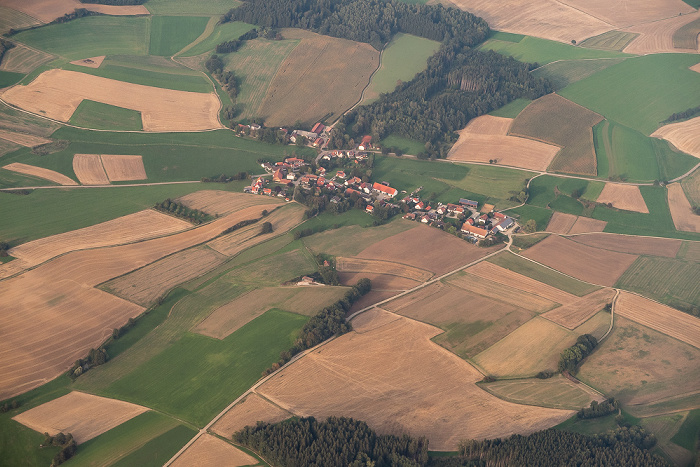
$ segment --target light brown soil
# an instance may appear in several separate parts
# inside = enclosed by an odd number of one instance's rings
[[[275,403],[298,415],[323,418],[330,415],[347,416],[363,420],[380,433],[407,433],[413,436],[426,436],[434,450],[455,450],[461,440],[469,438],[480,439],[507,436],[514,433],[527,434],[556,424],[570,417],[571,411],[538,408],[509,403],[492,396],[475,385],[483,376],[465,361],[430,341],[440,330],[431,326],[401,317],[388,323],[381,317],[388,312],[373,309],[372,316],[378,317],[376,328],[366,321],[359,332],[351,332],[308,354],[260,386],[257,391]]]
[[[676,15],[667,19],[639,25],[624,29],[625,32],[632,32],[640,34],[637,38],[632,41],[623,51],[627,53],[643,55],[653,53],[667,53],[678,52],[682,53],[697,52],[697,50],[687,49],[680,49],[674,48],[673,41],[673,35],[679,28],[687,24],[700,18],[700,13],[697,12],[680,16]]]
[[[258,460],[227,442],[209,434],[205,434],[201,436],[178,457],[171,465],[175,467],[203,467],[207,466],[238,467],[258,464]]]
[[[141,112],[144,131],[190,131],[223,128],[217,119],[220,103],[215,94],[179,91],[129,83],[72,71],[57,69],[52,69],[42,73],[27,86],[15,86],[5,91],[1,96],[5,101],[25,110],[67,123],[83,98],[98,102]]]
[[[691,67],[690,66],[690,70],[700,73],[700,63],[699,63],[695,65]]]
[[[100,156],[96,154],[75,154],[73,160],[73,169],[80,183],[84,185],[108,185],[110,182],[104,169]]]
[[[84,59],[69,62],[74,65],[84,66],[90,68],[99,68],[106,57],[107,56],[101,56],[92,57]]]
[[[225,261],[226,257],[209,248],[203,247],[198,247],[174,254],[135,271],[107,282],[103,288],[107,291],[127,300],[145,307],[149,306],[171,289],[176,286],[209,271]]]
[[[576,222],[579,217],[574,215],[558,212],[554,212],[547,226],[546,231],[551,232],[562,234],[567,234]]]
[[[601,34],[615,28],[610,25],[585,13],[553,0],[514,0],[506,2],[495,2],[491,0],[451,0],[450,4],[484,18],[492,29],[544,38],[569,44],[574,40],[580,42],[589,37]]]
[[[394,291],[375,291],[373,290],[366,294],[354,303],[350,309],[347,314],[350,315],[358,311],[395,296],[398,293]]]
[[[214,424],[212,428],[213,431],[223,437],[230,438],[232,434],[240,430],[246,426],[253,426],[259,421],[270,423],[275,423],[286,419],[292,416],[292,414],[271,403],[254,392],[245,397],[245,399],[233,407]]]
[[[692,119],[677,123],[668,124],[656,130],[651,136],[665,139],[678,149],[694,156],[700,159],[700,116]],[[700,63],[692,68],[697,68],[696,71],[700,72]]]
[[[511,118],[499,117],[488,115],[482,115],[471,120],[467,125],[462,132],[470,134],[497,135],[506,136],[514,119]]]
[[[399,292],[413,288],[419,285],[420,282],[402,277],[384,274],[376,274],[363,272],[359,273],[348,273],[340,272],[339,277],[340,283],[343,285],[351,286],[356,284],[359,279],[363,278],[367,278],[371,280],[372,290],[377,291],[388,291]]]
[[[336,267],[339,272],[347,272],[370,273],[393,275],[410,279],[417,281],[424,282],[430,279],[433,275],[431,272],[421,269],[394,262],[347,257],[336,257]]]
[[[20,275],[0,282],[0,318],[11,332],[4,332],[0,345],[0,374],[4,375],[0,382],[0,399],[4,399],[36,387],[57,376],[68,368],[78,358],[84,357],[90,349],[99,346],[113,330],[125,324],[129,317],[135,317],[143,312],[143,308],[92,287],[181,250],[206,242],[240,221],[258,217],[260,209],[271,209],[274,205],[247,208],[193,229],[165,237],[127,245],[68,253]]]
[[[3,166],[3,169],[5,169],[24,174],[48,180],[61,185],[78,185],[78,183],[66,176],[57,172],[47,169],[16,162]]]
[[[598,197],[596,202],[603,203],[612,203],[613,208],[643,213],[650,213],[638,187],[633,185],[625,185],[613,183],[606,183],[602,191]]]
[[[38,19],[43,22],[48,23],[68,13],[72,13],[76,8],[82,8],[110,15],[148,15],[149,13],[145,6],[141,5],[117,6],[81,3],[79,0],[34,0],[30,1],[22,0],[1,0],[0,5],[9,7],[27,14]]]
[[[622,291],[616,302],[615,310],[619,315],[627,318],[700,349],[700,321],[696,317],[642,297],[638,295]]]
[[[101,161],[109,181],[122,181],[143,180],[147,179],[147,177],[143,163],[142,156],[138,155],[101,155]]]
[[[684,242],[688,245],[684,246],[683,250],[679,258],[687,261],[691,261],[700,262],[700,242],[693,242],[687,241],[689,242]]]
[[[0,138],[20,145],[26,147],[32,147],[52,142],[50,139],[28,134],[14,132],[0,129]]]
[[[285,39],[301,39],[300,43],[296,46],[281,64],[270,84],[259,111],[268,126],[279,126],[299,121],[312,124],[330,113],[337,116],[354,105],[361,97],[362,91],[367,84],[372,73],[378,67],[380,53],[368,44],[316,34],[298,29],[284,29],[281,33]]]
[[[633,7],[625,0],[559,0],[563,3],[619,28],[676,16],[696,12],[693,8],[681,0],[650,0],[640,3],[635,3]]]
[[[670,210],[676,230],[695,232],[700,233],[700,216],[694,213],[690,204],[680,184],[681,183],[674,183],[667,186],[668,192],[668,201]]]
[[[216,310],[196,326],[193,331],[211,337],[223,339],[268,310],[274,308],[305,315],[314,315],[326,306],[331,305],[344,296],[348,290],[344,287],[316,286],[291,286],[289,287],[269,287],[255,289],[239,297]]]
[[[644,255],[651,255],[671,258],[675,258],[682,244],[682,240],[662,238],[629,236],[605,233],[607,234],[596,234],[580,235],[569,238],[575,242],[599,248],[625,253]]]
[[[6,51],[0,64],[0,70],[21,73],[29,73],[41,65],[50,61],[55,57],[53,55],[36,49],[32,49],[19,43],[15,43],[15,47],[11,48],[10,50]]]
[[[123,423],[148,410],[144,407],[123,401],[101,397],[80,392],[73,391],[68,394],[33,408],[12,418],[16,421],[42,434],[46,432],[52,435],[62,432],[66,434],[71,433],[78,444],[83,443]]]
[[[197,209],[212,215],[222,215],[252,206],[260,205],[279,204],[283,202],[277,198],[242,193],[213,190],[201,190],[176,199],[179,202],[192,209]],[[260,208],[261,212],[265,208]]]
[[[605,228],[608,222],[595,219],[579,216],[575,223],[571,228],[568,233],[570,234],[574,234],[590,232],[602,232]]]
[[[595,284],[607,286],[612,286],[622,274],[636,259],[638,255],[614,252],[588,246],[554,235],[548,237],[524,252],[524,256],[578,279]]]
[[[611,303],[615,293],[612,289],[604,288],[581,297],[576,297],[576,300],[563,306],[544,313],[542,316],[559,325],[571,330],[579,326],[605,307],[606,304]]]
[[[485,261],[477,264],[467,269],[467,273],[513,288],[532,293],[549,300],[562,304],[567,304],[578,300],[579,297],[510,270],[501,267],[495,264]]]
[[[165,214],[149,209],[84,228],[35,240],[10,249],[10,254],[32,265],[36,265],[67,252],[129,243],[163,236],[190,228],[192,224]]]
[[[498,165],[502,165],[540,171],[545,171],[561,148],[557,146],[538,141],[512,136],[492,135],[467,133],[463,129],[458,140],[448,154],[448,160],[488,163],[495,158]]]
[[[501,247],[491,248],[479,248],[438,229],[423,225],[397,234],[375,243],[361,251],[356,257],[362,258],[400,262],[415,267],[431,271],[437,275],[443,274],[481,258]]]

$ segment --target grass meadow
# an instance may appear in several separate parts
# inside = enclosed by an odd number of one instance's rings
[[[5,71],[0,71],[0,88],[9,87],[19,82],[24,76],[24,74],[20,73],[11,72]]]
[[[570,84],[579,81],[607,68],[622,62],[625,58],[601,58],[598,59],[563,60],[557,61],[547,64],[538,68],[532,72],[533,76],[549,79],[556,90],[564,88]]]
[[[165,463],[196,435],[197,430],[185,425],[179,425],[152,439],[139,448],[120,459],[111,466],[116,467],[128,467],[137,465],[143,467],[160,467]]]
[[[209,20],[209,17],[195,16],[154,16],[151,20],[150,33],[149,54],[159,56],[172,56],[199,37],[204,30]]]
[[[73,125],[98,129],[123,130],[143,130],[141,115],[139,111],[114,106],[84,99],[78,106],[71,117],[69,121]]]
[[[189,15],[200,16],[204,15],[213,16],[221,15],[241,4],[236,0],[199,0],[195,1],[189,0],[149,0],[145,6],[153,15],[172,15],[185,16]]]
[[[396,148],[400,149],[404,154],[415,155],[425,151],[425,143],[420,142],[394,134],[392,134],[381,140],[381,144],[383,147]]]
[[[496,37],[488,40],[479,47],[482,50],[493,50],[507,56],[511,56],[520,61],[534,63],[544,65],[559,60],[595,59],[598,58],[618,58],[628,56],[619,52],[589,49],[585,49],[558,42],[527,36],[516,42],[505,40],[501,40]]]
[[[256,26],[241,22],[230,22],[222,24],[217,24],[212,33],[203,40],[181,54],[186,57],[198,55],[207,52],[214,51],[217,45],[223,42],[237,39],[243,34],[254,28]]]
[[[519,98],[513,101],[512,101],[504,106],[489,113],[489,115],[508,118],[516,118],[532,101],[528,99],[524,98]]]

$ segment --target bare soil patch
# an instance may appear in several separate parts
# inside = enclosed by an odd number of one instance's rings
[[[8,89],[2,95],[3,99],[19,108],[64,122],[68,121],[80,103],[85,99],[141,112],[144,131],[191,131],[222,128],[217,118],[220,106],[220,102],[214,93],[202,93],[173,90],[129,83],[72,71],[57,69],[52,69],[42,73],[27,86],[18,85]]]
[[[349,286],[355,285],[360,278],[370,278],[372,285],[372,290],[377,291],[392,291],[397,293],[418,286],[420,282],[408,278],[385,274],[381,274],[361,272],[357,273],[339,272],[339,279],[341,284]]]
[[[197,209],[213,215],[223,215],[246,208],[259,205],[281,204],[283,202],[275,198],[242,193],[213,190],[202,190],[184,196],[175,200],[192,209]],[[265,209],[261,207],[260,212]]]
[[[576,297],[576,300],[563,306],[544,313],[542,316],[547,319],[568,329],[572,330],[579,326],[604,308],[606,304],[611,303],[615,293],[612,289],[604,288],[581,297]]]
[[[510,118],[500,117],[488,115],[482,115],[471,120],[462,131],[469,134],[499,135],[503,136],[507,135],[514,119]]]
[[[163,236],[190,228],[192,224],[165,214],[149,209],[84,228],[35,240],[10,249],[10,254],[32,265],[36,265],[67,252],[129,243]]]
[[[547,226],[546,231],[561,234],[567,234],[576,222],[578,218],[578,216],[573,215],[560,212],[554,212]]]
[[[598,197],[597,202],[606,204],[611,203],[614,208],[643,213],[650,213],[638,187],[633,185],[625,185],[613,183],[606,183],[602,191]]]
[[[524,252],[524,256],[578,279],[595,284],[607,286],[612,286],[627,268],[636,260],[637,256],[625,253],[614,252],[584,245],[555,235],[551,235]]]
[[[625,253],[644,255],[651,255],[671,258],[675,258],[682,244],[682,240],[650,237],[632,236],[613,234],[597,234],[578,235],[568,238],[579,243],[598,248]]]
[[[571,234],[576,234],[590,232],[603,232],[608,222],[595,219],[579,216],[575,223],[571,228],[568,233]]]
[[[177,467],[206,466],[238,467],[258,464],[258,460],[227,442],[209,434],[202,435],[178,457],[171,465]]]
[[[54,55],[35,49],[30,48],[19,43],[15,43],[15,47],[11,48],[10,50],[6,51],[0,64],[0,70],[5,71],[23,73],[29,73],[39,66],[52,60]]]
[[[622,291],[616,302],[615,312],[620,315],[691,345],[700,349],[700,320],[693,316],[629,292]]]
[[[78,183],[66,176],[57,172],[43,168],[15,162],[2,167],[5,169],[51,181],[60,185],[78,185]]]
[[[34,0],[30,1],[22,0],[2,0],[1,4],[27,14],[46,23],[50,22],[68,13],[72,13],[75,9],[82,8],[109,15],[146,15],[150,14],[144,5],[113,6],[111,5],[87,4],[83,3],[77,0]]]
[[[72,434],[77,443],[81,444],[123,423],[148,410],[148,408],[122,401],[74,391],[68,394],[17,415],[13,419],[40,433],[48,432],[51,436],[60,432]]]
[[[75,65],[84,66],[90,68],[99,68],[106,57],[107,56],[99,56],[87,58],[70,62],[71,64]]]
[[[354,105],[361,97],[362,91],[367,84],[372,73],[377,68],[379,61],[379,53],[368,44],[318,34],[298,29],[284,29],[281,34],[287,39],[300,39],[300,43],[296,46],[280,65],[270,84],[260,108],[260,115],[264,116],[267,126],[276,126],[300,121],[312,124],[330,113],[337,116]]]
[[[198,333],[219,339],[223,339],[268,310],[274,308],[305,315],[313,315],[326,306],[330,305],[340,299],[348,290],[344,287],[318,286],[301,287],[291,286],[289,287],[270,287],[255,289],[239,297],[216,310],[196,326],[193,330]]]
[[[697,49],[680,49],[674,47],[673,37],[677,30],[685,25],[694,21],[700,18],[700,13],[696,12],[680,16],[676,15],[669,18],[649,23],[641,24],[624,29],[624,31],[641,34],[636,38],[623,50],[626,53],[643,55],[653,53],[670,53],[674,52],[685,53],[697,53]]]
[[[696,12],[693,8],[681,0],[649,0],[633,7],[625,0],[561,0],[561,2],[617,27],[621,28],[633,25],[676,16]]]
[[[101,161],[108,178],[110,182],[117,181],[122,181],[143,180],[147,179],[147,177],[143,163],[142,156],[138,155],[101,155]]]
[[[372,273],[393,275],[410,279],[417,281],[424,282],[430,279],[434,275],[431,272],[421,269],[403,264],[389,261],[385,261],[348,257],[338,257],[336,260],[336,267],[339,272],[347,272]]]
[[[677,123],[673,123],[663,126],[655,131],[651,136],[664,139],[668,141],[674,146],[680,150],[696,157],[700,159],[700,116],[692,119]],[[698,68],[696,71],[700,72],[700,63],[692,68]]]
[[[699,63],[695,65],[691,67],[690,66],[690,70],[700,73],[700,63]]]
[[[43,144],[49,143],[53,140],[34,135],[4,130],[0,129],[0,138],[20,145],[26,147],[32,147],[37,146]]]
[[[686,196],[680,183],[674,183],[667,186],[668,192],[668,201],[670,210],[676,230],[694,232],[700,233],[700,217],[693,212],[692,207]]]
[[[104,169],[100,156],[96,154],[75,154],[73,160],[73,169],[80,183],[84,185],[108,185],[110,182]]]
[[[538,141],[512,136],[467,133],[463,129],[458,140],[448,153],[448,160],[488,163],[493,160],[497,160],[497,164],[502,165],[540,171],[545,171],[561,148],[557,146]]]
[[[240,402],[233,407],[213,425],[212,430],[221,436],[229,438],[234,433],[240,430],[246,426],[253,426],[259,421],[270,423],[275,423],[286,419],[292,416],[293,414],[271,403],[256,393],[251,393]]]
[[[397,234],[375,243],[361,251],[357,256],[361,258],[399,262],[422,269],[431,271],[437,275],[440,275],[479,259],[491,253],[501,247],[489,248],[479,248],[442,231],[423,225]],[[415,247],[421,244],[422,248]]]
[[[529,433],[559,423],[571,415],[571,411],[530,407],[505,402],[485,392],[475,385],[483,376],[465,361],[430,341],[441,330],[403,317],[388,323],[380,317],[387,312],[377,310],[369,312],[378,317],[378,327],[363,326],[363,333],[351,332],[308,354],[263,384],[257,391],[275,403],[298,415],[322,417],[334,415],[348,416],[364,420],[379,433],[408,433],[413,436],[426,436],[430,441],[431,449],[454,450],[463,438],[481,439],[505,436],[515,433]]]

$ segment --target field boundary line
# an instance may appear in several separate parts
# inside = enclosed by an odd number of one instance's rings
[[[629,54],[628,53],[629,57],[609,57],[591,58],[569,59],[559,59],[540,66],[530,71],[535,71],[556,63],[574,61],[587,61],[610,60],[625,60],[631,58],[635,56],[634,54]],[[598,49],[590,47],[580,47],[584,49],[595,50],[608,50],[606,49]],[[596,37],[595,35],[590,37]],[[618,31],[616,30],[610,30],[613,31]]]
[[[341,120],[341,118],[361,104],[364,99],[365,94],[366,90],[370,87],[372,83],[372,79],[376,72],[380,70],[382,63],[382,56],[385,49],[379,50],[378,64],[377,68],[370,74],[367,85],[362,89],[361,95],[359,100],[347,110],[341,113],[337,120],[330,125],[331,129]]]
[[[207,23],[203,32],[193,41],[171,56],[171,59],[181,54],[186,52],[206,39],[213,33],[216,26],[219,22],[216,16],[212,16]]]

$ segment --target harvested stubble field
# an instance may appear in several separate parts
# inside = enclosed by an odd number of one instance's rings
[[[202,246],[176,253],[123,276],[114,279],[104,284],[101,288],[122,298],[145,307],[152,305],[169,290],[182,283],[206,273],[224,262],[227,258],[212,249]]]
[[[302,358],[260,386],[256,392],[297,415],[323,417],[334,415],[354,417],[363,420],[380,433],[408,433],[413,436],[426,436],[434,450],[454,450],[463,438],[479,439],[506,436],[513,433],[529,433],[553,425],[571,416],[571,411],[530,407],[505,402],[487,393],[475,385],[483,376],[466,362],[429,340],[441,331],[431,326],[398,316],[391,323],[381,319],[388,312],[373,310],[359,316],[353,322],[355,331],[340,337]]]
[[[36,135],[48,138],[61,126],[57,123],[30,115],[3,105],[0,109],[0,128],[20,133]]]
[[[73,160],[73,170],[81,184],[86,185],[106,185],[110,183],[102,163],[100,156],[96,154],[75,154]]]
[[[568,329],[572,330],[581,325],[586,321],[604,308],[606,304],[611,303],[615,294],[612,289],[604,288],[591,293],[583,297],[577,297],[575,301],[571,302],[547,312],[542,315],[545,318]]]
[[[610,31],[587,39],[578,45],[582,47],[603,50],[622,51],[631,41],[637,37],[637,34],[628,32],[618,31]]]
[[[700,358],[700,351],[696,348],[632,321],[624,317],[620,316],[615,318],[615,325],[612,332],[593,354],[589,356],[583,364],[577,376],[586,383],[618,399],[630,409],[639,406],[665,401],[678,397],[693,395],[690,399],[693,405],[687,408],[697,407],[697,395],[700,391],[700,367],[697,363]]]
[[[395,262],[347,257],[337,257],[336,267],[339,272],[346,272],[371,273],[393,275],[410,279],[417,281],[424,282],[430,279],[434,275],[430,272],[422,269]]]
[[[257,465],[260,461],[225,441],[209,434],[206,434],[200,437],[169,465],[176,467],[206,466],[208,465],[215,466],[238,467],[242,466]]]
[[[16,162],[3,166],[4,169],[51,181],[60,185],[78,185],[78,183],[63,174],[47,169]]]
[[[571,228],[568,233],[571,234],[576,234],[592,232],[603,232],[608,222],[595,219],[579,216],[575,223]]]
[[[543,38],[570,44],[573,39],[580,42],[589,37],[597,35],[612,29],[610,25],[585,13],[553,0],[539,0],[535,1],[517,0],[506,3],[496,2],[489,0],[451,0],[451,3],[459,8],[470,12],[485,19],[493,29]]]
[[[143,163],[142,156],[138,155],[100,155],[102,164],[110,182],[119,181],[145,180],[147,177]]]
[[[362,227],[353,225],[318,233],[303,239],[304,244],[316,254],[324,253],[336,256],[353,256],[357,255],[370,244],[376,243],[382,240],[405,231],[411,230],[417,227],[416,223],[402,219],[398,219],[387,224],[371,227]]]
[[[666,238],[634,236],[626,235],[594,233],[594,234],[572,236],[568,238],[578,243],[594,247],[618,252],[642,255],[651,255],[671,258],[675,258],[682,244],[681,240]]]
[[[48,23],[68,13],[72,13],[75,9],[82,8],[108,15],[149,15],[148,10],[142,5],[128,5],[120,6],[110,5],[88,4],[82,3],[78,0],[41,0],[28,2],[21,0],[3,0],[2,5],[20,11],[45,23]]]
[[[477,260],[493,252],[500,247],[488,248],[479,248],[440,230],[423,225],[397,234],[375,243],[361,251],[356,257],[388,261],[399,261],[405,264],[430,271],[438,275],[443,274]],[[415,245],[424,245],[425,247],[417,250]]]
[[[695,20],[680,27],[673,35],[673,44],[675,48],[680,49],[698,50],[698,36],[700,33],[700,18],[696,18]]]
[[[0,282],[0,307],[3,323],[2,330],[4,338],[0,343],[0,371],[4,375],[13,375],[0,381],[0,398],[6,398],[38,386],[61,373],[77,359],[85,356],[90,349],[98,346],[110,335],[113,329],[122,326],[128,318],[137,316],[143,312],[143,308],[92,287],[176,252],[207,241],[241,221],[257,217],[262,206],[244,209],[200,227],[166,237],[126,245],[86,251],[71,252],[13,278]],[[56,335],[66,336],[57,340]]]
[[[3,34],[7,33],[11,29],[22,29],[28,27],[39,25],[40,23],[37,19],[6,6],[4,0],[0,4],[0,33]]]
[[[165,214],[149,209],[88,227],[51,236],[25,243],[11,249],[9,254],[31,265],[36,265],[67,252],[131,243],[163,236],[188,229],[193,226],[187,222]]]
[[[281,204],[281,201],[275,198],[241,193],[216,190],[201,190],[176,199],[176,201],[183,204],[191,209],[196,209],[207,213],[211,215],[224,215],[242,209],[259,205],[269,205],[277,203]]]
[[[700,116],[692,119],[677,123],[673,123],[663,126],[654,132],[651,136],[665,139],[678,149],[700,159]]]
[[[523,252],[524,256],[568,275],[587,282],[611,287],[636,259],[636,255],[609,251],[574,242],[556,235],[552,235]]]
[[[217,119],[220,103],[214,93],[203,93],[172,90],[123,82],[67,70],[53,69],[43,72],[27,86],[14,86],[3,93],[2,98],[13,105],[36,114],[43,115],[64,122],[68,122],[80,103],[85,99],[141,112],[144,131],[192,131],[219,128],[223,127]]]
[[[312,124],[330,114],[337,116],[354,105],[359,99],[373,71],[377,68],[379,61],[379,53],[369,44],[321,35],[299,29],[285,29],[281,31],[285,39],[300,40],[299,44],[292,50],[279,67],[270,84],[259,110],[259,115],[264,118],[267,126],[277,126],[300,121],[308,124]]]
[[[0,138],[20,145],[26,147],[32,147],[49,143],[53,140],[29,134],[27,134],[4,130],[0,130]]]
[[[648,0],[632,8],[626,0],[562,0],[563,3],[608,23],[618,28],[676,16],[695,12],[694,8],[681,0]]]
[[[145,407],[118,400],[106,398],[80,392],[73,391],[68,394],[17,415],[12,419],[40,433],[48,432],[51,436],[61,432],[65,434],[71,433],[78,444],[83,443],[147,411]]]
[[[250,393],[240,402],[233,407],[212,426],[212,430],[221,436],[228,438],[234,433],[240,430],[246,426],[254,426],[259,420],[268,423],[275,423],[286,419],[292,416],[292,414],[271,403],[256,393]]]
[[[99,68],[102,64],[106,57],[106,56],[102,55],[100,56],[91,57],[73,61],[70,62],[70,64],[82,66],[90,68]]]
[[[50,61],[54,56],[48,53],[19,44],[15,44],[15,47],[5,52],[0,65],[0,70],[5,71],[23,73],[29,73],[38,67]]]
[[[558,233],[559,234],[567,234],[576,222],[579,217],[574,215],[560,212],[554,212],[545,230],[548,232]]]
[[[576,384],[560,374],[552,378],[544,380],[534,379],[498,381],[480,385],[481,388],[502,399],[517,403],[563,409],[571,409],[575,410],[589,406],[591,401],[595,400],[601,402],[605,399],[592,391],[588,392],[583,385]]]
[[[700,321],[695,317],[638,295],[622,291],[615,303],[615,312],[622,316],[700,349]]]
[[[382,305],[382,308],[416,320],[429,323],[439,327],[445,331],[432,340],[463,358],[471,358],[506,336],[533,317],[533,313],[514,305],[481,295],[444,283],[437,283]]]
[[[389,291],[398,292],[410,289],[420,285],[420,282],[408,278],[385,274],[366,273],[366,272],[355,273],[339,272],[339,279],[341,284],[349,286],[355,285],[360,278],[370,278],[373,291]]]
[[[674,37],[677,31],[684,26],[695,21],[700,17],[700,13],[694,13],[678,16],[677,14],[665,19],[649,23],[636,25],[625,29],[624,31],[640,34],[639,36],[628,45],[624,50],[625,53],[641,55],[655,53],[668,53],[677,52],[688,53],[697,52],[697,47],[694,49],[680,49],[675,47],[674,41]]]
[[[195,327],[193,331],[214,338],[223,339],[270,309],[275,308],[303,315],[313,315],[326,306],[331,305],[344,296],[347,291],[346,287],[313,286],[307,287],[268,287],[255,289],[239,297],[217,309]]]
[[[602,191],[596,201],[603,204],[611,203],[613,207],[618,209],[642,213],[650,213],[638,186],[632,185],[625,185],[614,183],[606,183]]]
[[[509,134],[517,136],[522,136],[558,145],[562,148],[550,165],[550,170],[587,175],[597,175],[596,155],[593,140],[592,127],[603,119],[602,116],[568,100],[556,94],[549,94],[538,99],[526,107],[513,122]]]

